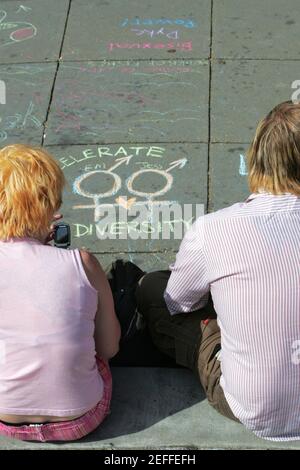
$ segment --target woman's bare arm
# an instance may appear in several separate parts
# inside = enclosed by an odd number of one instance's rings
[[[113,299],[110,287],[105,274],[100,264],[95,256],[88,252],[80,249],[80,252],[84,269],[91,284],[98,292],[98,307],[95,320],[95,344],[97,355],[106,359],[109,359],[115,355],[116,355],[119,349],[119,344],[121,333],[120,325],[115,312]]]

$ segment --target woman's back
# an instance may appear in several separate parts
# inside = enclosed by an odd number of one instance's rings
[[[64,417],[77,416],[91,409],[102,398],[103,384],[97,368],[95,358],[94,323],[98,300],[98,292],[89,282],[82,264],[79,250],[64,250],[46,245],[33,238],[11,238],[8,242],[0,241],[0,415],[31,415]]]

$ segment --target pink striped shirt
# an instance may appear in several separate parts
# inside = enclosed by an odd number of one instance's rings
[[[221,384],[226,398],[235,416],[249,429],[262,438],[277,441],[300,440],[300,197],[291,194],[275,195],[268,193],[254,193],[242,202],[199,218],[185,235],[175,262],[171,267],[172,273],[165,294],[165,298],[171,314],[196,310],[206,305],[210,290],[221,331]]]

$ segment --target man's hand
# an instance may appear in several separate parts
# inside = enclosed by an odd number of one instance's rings
[[[44,243],[45,245],[50,243],[53,240],[55,231],[54,229],[55,225],[55,222],[63,218],[63,215],[61,214],[55,214],[51,226],[50,224],[49,232],[46,238]]]

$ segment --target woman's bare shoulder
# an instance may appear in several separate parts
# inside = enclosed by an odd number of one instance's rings
[[[90,282],[95,288],[99,290],[99,287],[103,285],[103,281],[107,279],[99,261],[95,255],[84,249],[79,250],[83,266],[85,270],[87,276]]]

